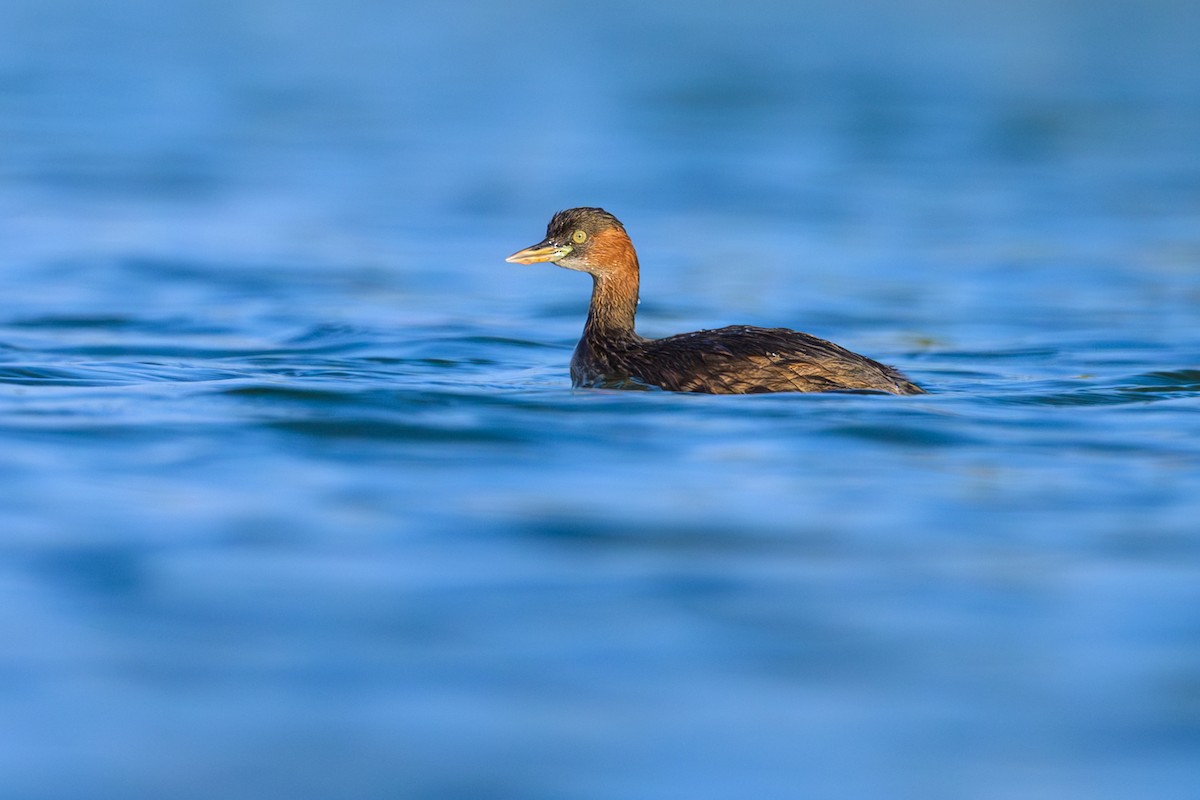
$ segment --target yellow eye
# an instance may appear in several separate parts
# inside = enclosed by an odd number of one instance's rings
[[[583,244],[587,239],[587,233],[582,230],[577,230],[573,233],[572,238],[573,242],[577,244]]]

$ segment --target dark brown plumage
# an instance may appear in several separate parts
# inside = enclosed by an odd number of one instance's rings
[[[600,208],[573,208],[553,215],[544,241],[511,255],[507,261],[519,263],[551,262],[565,268],[587,272],[593,276],[593,294],[583,334],[570,363],[574,386],[619,388],[650,385],[673,391],[740,394],[770,392],[875,391],[913,395],[924,392],[897,370],[813,336],[788,329],[736,326],[686,333],[660,339],[648,339],[635,334],[634,321],[638,299],[639,267],[636,252],[621,222]]]

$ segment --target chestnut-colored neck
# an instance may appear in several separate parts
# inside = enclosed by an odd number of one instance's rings
[[[590,259],[594,267],[589,270],[593,278],[593,288],[587,321],[584,334],[595,334],[608,337],[633,335],[639,291],[639,265],[636,253],[626,233],[622,230],[613,229],[596,234],[590,248]]]

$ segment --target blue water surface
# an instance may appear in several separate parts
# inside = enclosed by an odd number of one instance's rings
[[[949,3],[559,3],[197,2],[6,0],[0,13],[0,787],[8,798],[604,798],[1194,798],[1200,782],[1200,13],[1194,2]],[[566,368],[586,311],[588,279],[544,265],[517,267],[503,257],[540,239],[551,212],[574,205],[602,205],[625,221],[643,261],[639,331],[651,336],[736,323],[797,327],[897,366],[931,390],[929,396],[793,395],[730,397],[571,389]]]

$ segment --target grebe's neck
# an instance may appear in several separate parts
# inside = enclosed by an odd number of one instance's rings
[[[635,272],[631,274],[619,275],[593,274],[593,287],[585,331],[608,336],[626,336],[634,333],[636,308],[638,303],[638,276]]]
[[[636,253],[628,237],[623,230],[611,230],[597,235],[591,246],[591,260],[595,266],[589,271],[593,279],[593,287],[585,333],[607,337],[624,337],[633,336],[639,292],[639,265]]]

